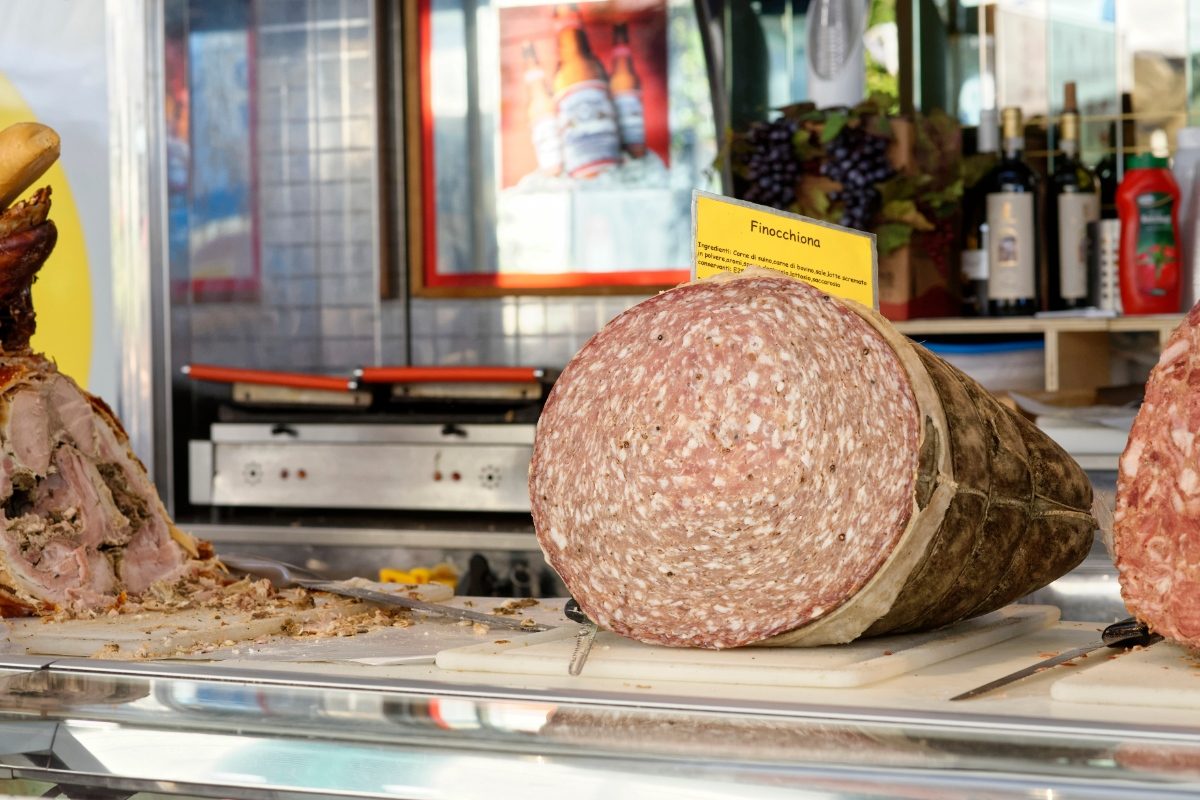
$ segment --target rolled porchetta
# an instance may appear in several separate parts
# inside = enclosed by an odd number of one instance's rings
[[[187,575],[195,559],[211,557],[211,548],[175,527],[117,418],[102,400],[84,391],[51,360],[31,350],[30,339],[37,327],[30,287],[55,246],[58,232],[49,217],[52,191],[46,186],[11,207],[0,207],[0,616],[87,612],[112,608],[162,582]],[[28,123],[0,130],[0,204],[17,196],[51,164],[58,155],[58,136],[44,126]]]

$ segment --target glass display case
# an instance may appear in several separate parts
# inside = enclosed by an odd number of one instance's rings
[[[809,798],[1073,798],[1194,796],[1200,789],[1200,734],[1193,728],[873,710],[577,692],[525,691],[327,679],[302,683],[293,676],[146,665],[122,668],[64,661],[39,669],[9,662],[0,674],[0,790],[13,795],[125,797],[144,792],[162,796],[264,798],[311,796],[438,798],[684,797]]]

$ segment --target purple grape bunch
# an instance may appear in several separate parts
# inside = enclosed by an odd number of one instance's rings
[[[880,195],[875,185],[891,177],[895,173],[887,157],[888,139],[870,134],[861,128],[847,125],[826,145],[826,156],[821,165],[821,174],[841,184],[842,190],[830,193],[829,201],[842,204],[841,225],[862,230],[869,230],[872,219],[879,209]]]
[[[779,209],[787,209],[795,202],[797,181],[802,170],[793,140],[800,127],[800,122],[784,117],[780,117],[770,122],[757,122],[751,125],[746,133],[746,141],[750,146],[744,162],[744,174],[745,186],[742,196],[747,201]]]

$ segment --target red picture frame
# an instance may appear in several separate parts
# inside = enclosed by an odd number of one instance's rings
[[[253,8],[226,2],[213,16],[228,26],[220,32],[224,39],[213,52],[202,43],[206,31],[193,30],[190,23],[190,7],[186,5],[172,7],[176,15],[168,20],[164,46],[165,105],[168,160],[167,212],[169,217],[168,258],[170,262],[170,288],[174,302],[255,302],[261,297],[262,279],[259,208],[257,110],[256,40]],[[237,247],[242,256],[227,259],[234,269],[226,274],[196,276],[191,237],[197,226],[231,216],[245,219],[246,235]],[[235,146],[244,149],[246,168],[241,180],[211,188],[209,193],[197,192],[197,170],[203,171],[205,159],[221,159],[221,147]],[[230,87],[244,86],[243,109],[214,106],[204,88],[209,80]],[[199,111],[226,120],[225,138],[214,142],[211,129],[196,140],[194,120]],[[238,130],[235,122],[244,117],[245,124]],[[223,92],[221,97],[237,96],[236,92]]]
[[[487,296],[521,294],[609,294],[648,293],[672,287],[690,279],[690,267],[667,269],[653,267],[621,269],[611,271],[518,272],[447,274],[438,270],[438,225],[434,150],[436,146],[431,59],[433,48],[430,0],[419,0],[406,6],[406,75],[416,75],[406,85],[407,137],[406,159],[409,165],[408,222],[410,289],[417,296]]]

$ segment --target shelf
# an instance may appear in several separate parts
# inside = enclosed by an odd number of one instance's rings
[[[908,320],[895,323],[896,328],[907,335],[919,334],[940,335],[967,334],[983,335],[990,334],[1023,334],[1044,333],[1049,331],[1064,332],[1131,332],[1164,331],[1169,334],[1182,320],[1182,314],[1127,316],[1111,318],[1063,317],[1047,318],[1025,317],[990,318],[939,318]]]
[[[1127,316],[1111,318],[1070,317],[947,318],[911,320],[894,323],[899,331],[918,340],[923,335],[964,335],[1041,334],[1045,343],[1045,371],[1044,390],[1052,392],[1071,390],[1088,390],[1109,384],[1111,353],[1110,333],[1156,332],[1160,349],[1183,318],[1182,314]]]

